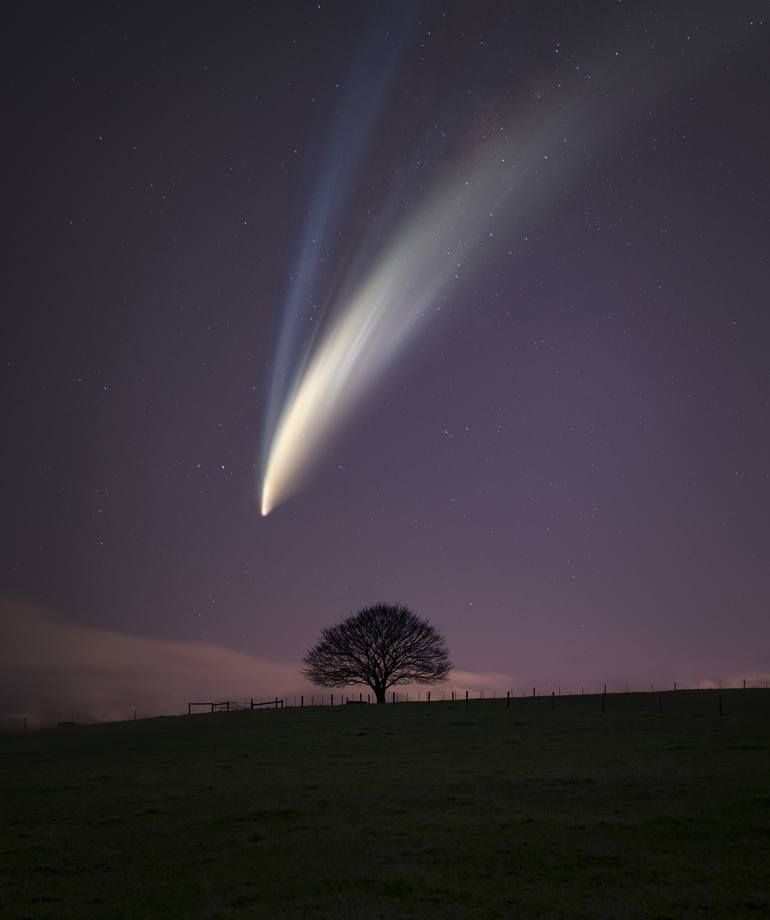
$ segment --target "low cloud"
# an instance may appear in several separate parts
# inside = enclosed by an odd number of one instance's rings
[[[188,700],[243,699],[294,692],[302,680],[296,663],[276,661],[206,643],[171,641],[66,623],[31,605],[0,600],[0,722],[17,725],[25,716],[33,726],[73,717],[83,722],[131,718],[135,709],[140,716],[185,712]]]
[[[512,678],[510,674],[492,671],[488,672],[480,672],[460,670],[455,669],[451,672],[447,686],[453,689],[477,693],[482,691],[487,692],[500,692],[504,693],[512,687]]]
[[[767,688],[770,684],[770,675],[766,672],[743,672],[732,674],[723,679],[708,676],[699,678],[697,682],[697,687],[701,689],[706,689],[749,688]]]

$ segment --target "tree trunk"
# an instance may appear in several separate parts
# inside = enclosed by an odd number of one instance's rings
[[[384,688],[374,688],[376,699],[377,704],[386,704],[386,692]]]

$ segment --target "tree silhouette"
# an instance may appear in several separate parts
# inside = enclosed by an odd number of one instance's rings
[[[302,673],[312,682],[323,687],[337,687],[357,684],[370,686],[378,703],[385,703],[387,690],[394,685],[407,683],[430,684],[445,681],[451,668],[445,639],[429,622],[419,617],[404,605],[379,603],[365,608],[343,620],[339,624],[323,630],[319,642],[304,656]]]

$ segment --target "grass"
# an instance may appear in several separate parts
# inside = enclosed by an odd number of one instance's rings
[[[662,714],[657,694],[611,695],[602,715],[600,697],[560,697],[554,711],[550,699],[465,702],[239,712],[2,734],[0,738],[0,916],[40,918],[378,918],[639,918],[770,917],[770,690],[721,691],[725,715],[719,716],[717,691],[664,693]]]

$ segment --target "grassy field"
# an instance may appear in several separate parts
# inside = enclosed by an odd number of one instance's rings
[[[658,694],[610,695],[603,715],[600,697],[560,697],[552,710],[550,700],[487,701],[228,713],[0,734],[0,916],[19,918],[203,917],[216,918],[621,918],[770,917],[770,690],[722,690],[724,714],[720,717],[717,691],[685,692]]]

